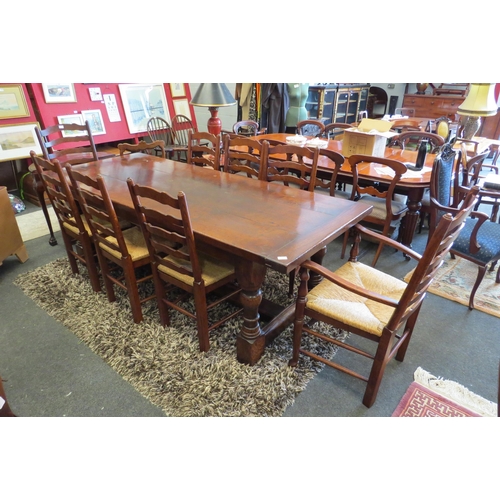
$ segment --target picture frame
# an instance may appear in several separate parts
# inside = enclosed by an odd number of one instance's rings
[[[98,87],[92,87],[87,90],[89,90],[90,100],[93,101],[102,101],[103,99],[102,92],[101,94],[101,89]]]
[[[30,158],[30,151],[32,150],[38,155],[42,155],[42,150],[35,132],[35,127],[40,126],[37,122],[14,125],[0,125],[0,161],[6,161],[26,158]]]
[[[130,134],[140,133],[147,131],[147,123],[151,117],[155,116],[160,117],[170,122],[170,118],[167,103],[165,91],[163,83],[151,83],[147,84],[119,84],[119,90]]]
[[[184,88],[185,83],[170,83],[170,88],[172,97],[182,97],[186,96],[185,87]]]
[[[190,119],[191,120],[192,119],[191,114],[189,103],[187,99],[179,99],[173,101],[174,108],[176,115],[178,114],[183,115]]]
[[[5,119],[29,117],[30,113],[23,88],[21,84],[14,84],[10,85],[0,85],[0,119]]]
[[[77,102],[77,100],[74,85],[71,83],[49,83],[43,84],[42,82],[42,87],[46,104],[47,103],[62,103]]]
[[[73,124],[84,125],[85,123],[82,114],[73,114],[69,115],[63,115],[57,117],[59,124]],[[71,137],[83,135],[87,134],[83,131],[67,131],[65,130],[61,132],[63,137]]]
[[[84,122],[88,120],[92,134],[93,135],[101,135],[106,134],[106,132],[102,115],[101,110],[97,109],[92,110],[86,110],[81,112]]]

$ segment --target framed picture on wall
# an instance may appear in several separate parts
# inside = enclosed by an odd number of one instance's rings
[[[146,132],[149,119],[154,116],[162,118],[170,122],[170,118],[168,110],[166,96],[163,83],[151,83],[149,84],[120,84],[119,87],[121,97],[127,122],[130,133]]]
[[[63,115],[57,117],[59,124],[73,124],[84,125],[84,120],[82,114],[74,114],[70,115]],[[76,131],[78,130],[73,131],[63,130],[61,133],[63,137],[70,137],[82,135],[86,135],[86,132],[82,131]]]
[[[74,85],[71,83],[50,83],[46,84],[42,84],[42,86],[46,103],[58,103],[75,102],[77,101],[76,96]]]
[[[0,126],[0,161],[6,161],[30,157],[30,151],[33,150],[37,155],[41,155],[42,151],[35,132],[35,128],[39,125],[36,121],[35,123],[28,123],[17,125],[10,125]]]
[[[17,84],[15,85],[0,85],[0,119],[4,119],[26,117],[30,116],[30,114],[24,93],[22,85]]]
[[[187,99],[179,99],[173,101],[175,113],[178,114],[183,115],[190,119],[191,119],[191,115],[189,103]]]
[[[95,110],[90,110],[82,111],[82,116],[84,121],[88,121],[91,129],[92,135],[101,135],[106,133],[105,127],[103,121],[101,110],[97,109]]]
[[[184,83],[170,83],[170,85],[171,93],[172,97],[183,97],[187,94],[185,92]]]

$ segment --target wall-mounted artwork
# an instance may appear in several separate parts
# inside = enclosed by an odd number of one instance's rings
[[[119,87],[128,126],[130,133],[138,133],[147,131],[147,123],[151,117],[155,116],[160,117],[170,122],[170,118],[168,110],[164,87],[162,83],[153,83],[149,84],[120,84]]]
[[[179,115],[183,115],[190,119],[191,119],[191,114],[188,100],[186,99],[177,99],[179,100],[174,100],[173,102],[175,113]]]
[[[75,102],[77,101],[76,96],[74,85],[71,83],[48,83],[42,85],[43,90],[46,103],[58,103]]]
[[[4,85],[0,86],[0,119],[18,118],[31,116],[30,115],[28,107],[22,86],[22,85],[17,84],[15,85]]]
[[[36,136],[35,128],[39,123],[26,123],[28,124],[0,126],[0,161],[4,161],[24,158],[28,158],[32,149],[38,155],[42,154],[40,145]]]
[[[94,110],[90,110],[82,111],[82,116],[84,121],[88,121],[93,136],[94,135],[98,135],[105,134],[106,132],[103,120],[101,111],[98,109]]]
[[[84,120],[82,114],[74,114],[70,115],[63,115],[57,117],[59,124],[73,124],[84,125]],[[63,137],[70,137],[82,135],[86,135],[86,131],[70,130],[64,130],[61,132]]]

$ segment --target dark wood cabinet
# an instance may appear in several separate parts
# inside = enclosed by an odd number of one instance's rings
[[[325,125],[333,122],[340,123],[352,123],[358,121],[359,112],[366,110],[369,90],[369,84],[325,84],[310,86],[306,107],[308,111],[308,118],[321,120]]]
[[[415,109],[415,116],[425,118],[437,118],[445,116],[454,121],[455,121],[455,115],[460,105],[464,100],[464,97],[459,96],[439,95],[441,96],[429,95],[405,94],[402,107]]]

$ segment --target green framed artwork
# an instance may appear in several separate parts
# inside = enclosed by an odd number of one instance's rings
[[[11,85],[0,85],[0,119],[6,119],[28,117],[30,114],[22,85],[18,84]]]

